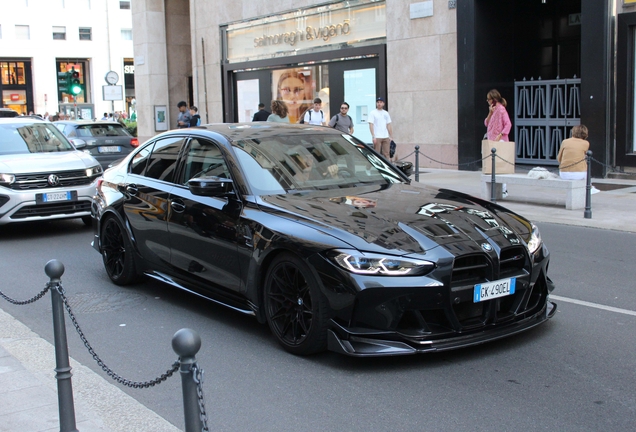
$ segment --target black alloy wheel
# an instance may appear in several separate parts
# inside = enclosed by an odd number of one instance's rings
[[[132,253],[132,244],[126,232],[118,220],[114,217],[108,217],[103,223],[101,234],[101,248],[104,266],[111,281],[118,285],[126,285],[135,281],[138,279],[136,272],[134,260]]]
[[[327,342],[328,307],[326,300],[309,268],[298,258],[290,254],[282,254],[273,261],[266,277],[264,291],[264,303],[267,320],[270,328],[281,345],[288,351],[294,354],[307,355],[326,350]]]

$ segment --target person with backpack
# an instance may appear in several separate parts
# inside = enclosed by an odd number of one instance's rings
[[[345,133],[353,134],[354,132],[353,120],[348,114],[349,108],[349,104],[346,102],[341,102],[340,112],[332,117],[328,125],[331,127],[341,131]]]
[[[322,100],[319,98],[314,98],[314,107],[306,110],[305,114],[303,115],[303,119],[302,123],[306,124],[317,125],[322,125],[322,126],[326,125],[324,118],[324,114],[321,108],[322,104]]]
[[[201,122],[201,118],[199,114],[198,113],[198,108],[195,106],[191,106],[190,109],[191,118],[190,123],[190,127],[200,126]]]

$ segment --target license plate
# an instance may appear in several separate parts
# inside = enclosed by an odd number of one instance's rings
[[[42,201],[45,202],[66,201],[70,201],[72,197],[70,192],[52,192],[50,193],[46,193],[42,194]]]
[[[39,204],[54,202],[67,201],[77,201],[77,191],[66,191],[64,192],[58,192],[40,193],[36,194],[36,203]]]
[[[473,299],[475,303],[505,296],[511,295],[515,293],[516,278],[509,278],[481,284],[476,284],[474,287],[474,295]]]
[[[101,153],[116,153],[121,152],[121,147],[119,146],[102,146],[98,147],[98,152]]]

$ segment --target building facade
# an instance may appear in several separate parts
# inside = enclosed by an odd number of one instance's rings
[[[4,9],[0,17],[0,92],[2,96],[0,107],[12,108],[22,114],[34,113],[39,114],[62,112],[72,117],[90,118],[101,118],[104,112],[125,111],[131,114],[135,109],[134,69],[133,54],[131,0],[17,0],[11,3],[11,10]],[[73,95],[69,87],[69,79],[76,81],[80,89],[78,95]],[[106,82],[105,77],[108,72],[116,72],[109,75],[110,83]]]
[[[634,36],[631,0],[430,0],[268,1],[235,0],[231,2],[172,0],[137,0],[132,3],[137,101],[140,118],[139,135],[146,138],[175,125],[179,100],[198,107],[203,122],[249,122],[259,103],[278,99],[285,100],[295,121],[315,96],[322,99],[325,118],[334,115],[340,102],[347,101],[355,127],[354,135],[367,143],[371,139],[366,118],[378,96],[386,99],[400,158],[412,159],[416,145],[425,156],[419,159],[422,167],[478,169],[487,112],[486,93],[496,87],[509,102],[508,111],[513,122],[511,138],[517,142],[517,162],[538,165],[556,165],[557,148],[575,124],[587,124],[595,160],[594,175],[603,175],[613,167],[636,168],[634,136]]]

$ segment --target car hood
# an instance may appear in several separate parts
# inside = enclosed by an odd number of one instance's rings
[[[263,210],[314,228],[337,238],[358,250],[399,255],[420,254],[440,246],[444,247],[454,255],[480,251],[487,247],[498,248],[524,244],[528,241],[532,230],[531,223],[526,219],[498,205],[456,191],[432,188],[418,185],[396,184],[291,194],[263,196],[258,201]]]
[[[93,157],[86,153],[81,151],[67,151],[65,152],[35,153],[0,155],[0,173],[20,174],[31,173],[59,171],[76,170],[89,168],[99,164]]]

